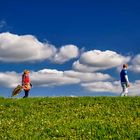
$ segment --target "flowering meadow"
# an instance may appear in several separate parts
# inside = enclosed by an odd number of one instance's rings
[[[33,98],[22,99],[18,98],[4,98],[0,97],[0,140],[140,140],[140,97],[55,97]]]

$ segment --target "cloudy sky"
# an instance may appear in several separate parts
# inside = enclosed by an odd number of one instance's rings
[[[0,0],[0,79],[0,96],[6,97],[10,97],[13,89],[19,84],[21,84],[21,79],[22,73],[25,69],[29,69],[31,72],[31,80],[33,87],[30,93],[30,97],[39,96],[119,96],[121,91],[120,81],[119,73],[124,63],[128,63],[129,65],[128,73],[131,84],[129,91],[129,96],[140,95],[140,80],[139,76],[140,72],[140,4],[139,0],[114,0],[116,1],[108,0],[72,0],[68,1],[64,0],[17,0]],[[18,97],[22,97],[24,92],[22,92]]]

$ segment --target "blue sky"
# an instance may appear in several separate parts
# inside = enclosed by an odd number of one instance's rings
[[[24,69],[29,69],[31,72],[31,79],[33,86],[29,96],[119,96],[121,89],[119,79],[119,72],[123,63],[128,63],[129,67],[128,71],[131,84],[129,91],[129,95],[140,95],[140,81],[139,77],[140,69],[140,13],[140,2],[137,0],[129,1],[131,0],[122,0],[124,1],[116,0],[115,1],[109,0],[105,1],[101,0],[75,0],[68,1],[62,0],[39,0],[22,1],[16,0],[11,1],[5,0],[0,0],[0,79],[0,96],[10,97],[11,92],[16,85],[21,83],[21,76]],[[23,96],[22,92],[19,97]]]

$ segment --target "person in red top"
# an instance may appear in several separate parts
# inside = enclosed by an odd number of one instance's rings
[[[27,98],[29,94],[30,88],[31,90],[32,85],[30,81],[30,75],[29,77],[30,71],[28,70],[24,70],[24,72],[22,76],[22,84],[25,94],[26,95],[22,98]]]

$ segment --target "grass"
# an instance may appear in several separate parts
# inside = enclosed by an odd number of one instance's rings
[[[59,97],[51,98],[47,97],[45,98],[38,98],[16,99],[8,99],[0,98],[0,140],[36,140],[56,140],[54,139],[63,140],[140,140],[140,97],[73,97]]]

